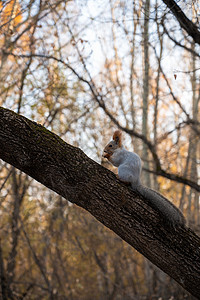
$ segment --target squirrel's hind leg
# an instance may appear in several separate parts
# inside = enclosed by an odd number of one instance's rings
[[[128,186],[131,186],[131,182],[126,181],[120,178],[120,177],[117,173],[116,177],[122,182]]]
[[[138,172],[135,172],[131,170],[130,170],[129,166],[122,166],[122,165],[118,167],[118,177],[121,181],[126,182],[132,185],[138,185],[138,181],[139,179],[136,173]]]

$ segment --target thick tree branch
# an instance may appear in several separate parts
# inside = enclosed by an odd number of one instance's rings
[[[190,229],[180,227],[174,228],[167,228],[161,215],[150,206],[148,200],[141,197],[116,179],[115,175],[86,156],[81,150],[66,143],[57,136],[40,125],[25,118],[7,109],[0,108],[0,158],[16,167],[65,198],[90,212],[96,219],[112,230],[175,280],[193,295],[197,297],[200,295],[200,239]]]
[[[173,14],[179,23],[182,29],[183,28],[188,34],[188,35],[192,37],[195,43],[199,44],[200,46],[200,32],[197,26],[190,20],[187,17],[183,12],[181,9],[174,0],[162,0],[167,6]]]

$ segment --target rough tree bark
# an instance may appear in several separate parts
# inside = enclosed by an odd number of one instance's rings
[[[198,236],[188,228],[167,228],[161,216],[154,209],[150,207],[148,201],[117,180],[115,175],[111,172],[95,162],[85,155],[81,150],[66,143],[56,135],[38,124],[7,109],[0,108],[0,158],[19,169],[57,193],[69,201],[87,210],[98,220],[117,234],[175,280],[194,296],[199,297],[200,293],[200,240]]]

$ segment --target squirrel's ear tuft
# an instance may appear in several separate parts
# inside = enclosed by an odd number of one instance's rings
[[[122,145],[122,132],[120,130],[116,130],[113,135],[113,139],[120,148]]]

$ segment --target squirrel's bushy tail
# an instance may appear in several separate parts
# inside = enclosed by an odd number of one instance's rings
[[[185,226],[186,222],[186,221],[182,213],[176,206],[163,196],[159,193],[153,190],[142,185],[138,185],[138,186],[132,188],[137,191],[145,198],[149,201],[151,207],[159,212],[164,218],[166,222],[173,226],[177,226],[177,225],[181,226]]]

